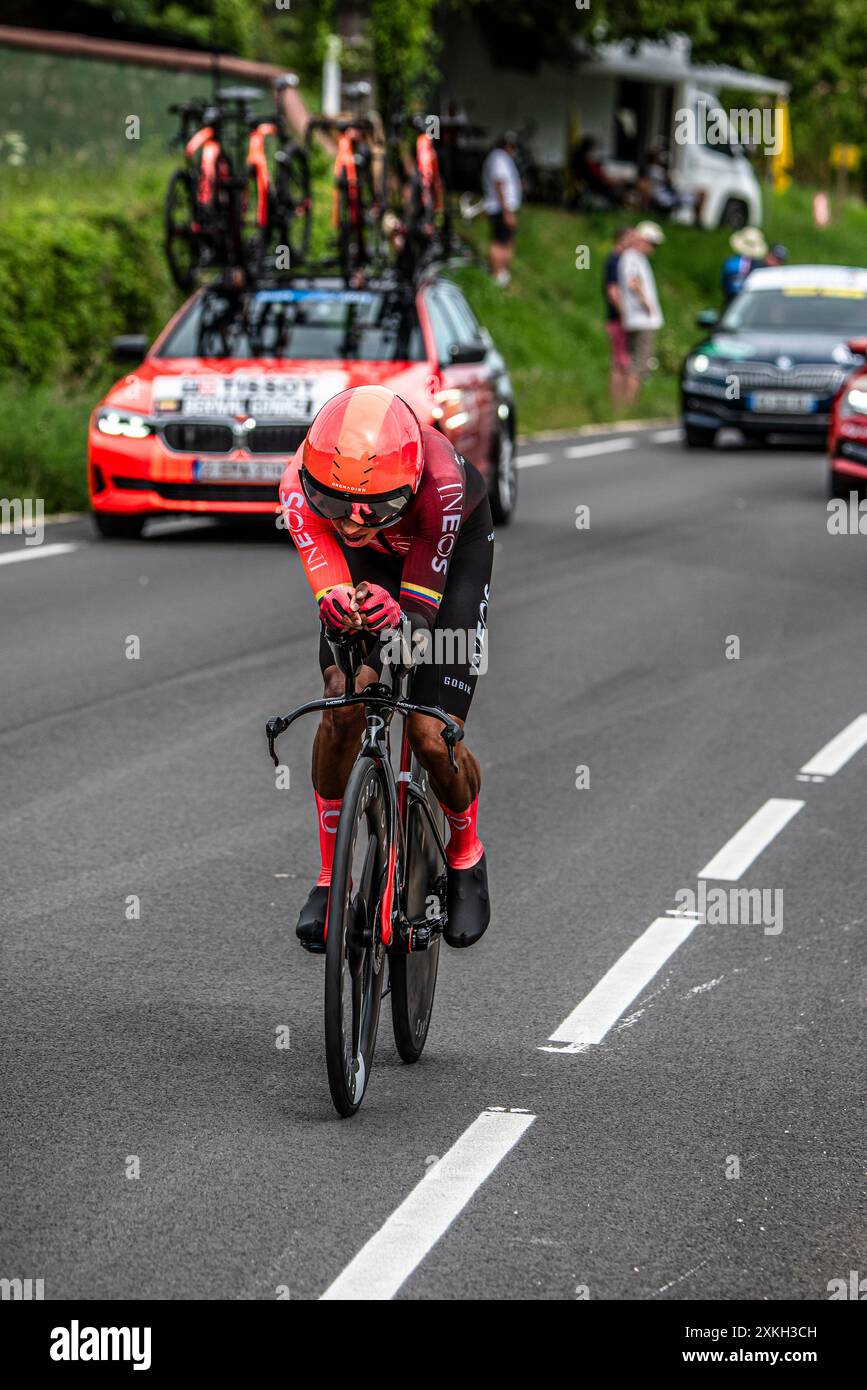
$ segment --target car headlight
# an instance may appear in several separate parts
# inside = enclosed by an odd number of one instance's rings
[[[844,401],[845,406],[849,412],[857,414],[863,414],[867,415],[867,391],[857,388],[853,388],[847,394]]]
[[[114,437],[137,439],[147,438],[152,432],[152,427],[146,417],[132,412],[109,409],[103,409],[98,412],[96,419],[96,426],[101,433]]]
[[[687,370],[692,373],[699,374],[703,374],[707,373],[710,367],[710,359],[704,354],[698,354],[688,359],[687,364]]]

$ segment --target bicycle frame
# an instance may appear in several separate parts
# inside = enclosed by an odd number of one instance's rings
[[[268,198],[270,187],[270,178],[265,150],[265,139],[270,136],[278,137],[280,133],[278,126],[272,122],[261,122],[250,131],[247,161],[249,168],[255,171],[257,194],[257,206],[256,217],[257,225],[263,230],[267,228],[269,220],[269,207]]]
[[[411,778],[411,751],[405,719],[414,712],[440,720],[443,725],[442,736],[447,745],[452,769],[457,770],[453,747],[465,736],[462,727],[437,708],[415,704],[408,699],[406,689],[412,668],[392,667],[392,686],[374,682],[359,693],[315,700],[302,705],[287,716],[276,716],[266,723],[267,747],[276,767],[281,766],[275,750],[276,739],[304,714],[355,705],[365,706],[366,728],[359,755],[371,757],[381,772],[386,795],[386,821],[389,839],[389,852],[380,918],[383,945],[388,949],[393,943],[408,951],[427,948],[434,930],[429,920],[408,920],[402,906],[406,857],[405,828],[409,803],[414,800],[422,811],[445,862],[445,844],[431,814],[424,792]],[[361,660],[361,646],[351,633],[345,637],[327,636],[336,661],[346,680],[346,689],[354,691]],[[398,776],[394,772],[390,758],[389,729],[395,712],[404,718]]]
[[[418,135],[416,143],[416,162],[422,187],[431,198],[433,211],[438,212],[442,210],[443,204],[442,184],[437,155],[431,137],[423,132]]]
[[[355,129],[350,127],[339,134],[337,145],[337,152],[333,168],[334,186],[332,201],[332,225],[336,227],[339,221],[339,183],[342,173],[346,174],[352,226],[357,230],[360,219],[358,184],[358,174],[355,144],[357,133]]]
[[[225,173],[221,173],[220,164],[224,157],[221,143],[213,126],[208,125],[197,131],[185,144],[185,157],[191,163],[201,151],[196,194],[197,203],[203,208],[212,207],[218,180],[225,177]]]

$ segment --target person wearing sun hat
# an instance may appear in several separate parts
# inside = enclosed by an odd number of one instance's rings
[[[744,282],[752,270],[764,263],[768,253],[768,246],[762,231],[755,227],[747,227],[732,233],[729,244],[732,253],[723,263],[721,280],[725,304],[729,304],[741,290]]]
[[[657,364],[654,354],[656,335],[664,322],[654,275],[649,258],[666,239],[660,225],[652,221],[642,221],[635,228],[618,264],[618,279],[620,291],[620,311],[629,346],[630,370],[626,380],[625,403],[630,404],[636,399],[642,382]]]

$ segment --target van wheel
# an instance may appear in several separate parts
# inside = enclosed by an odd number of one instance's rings
[[[492,478],[489,494],[492,516],[496,524],[505,525],[510,522],[516,505],[518,488],[517,465],[511,421],[507,421],[498,430],[492,460]]]
[[[748,224],[748,208],[746,203],[738,199],[729,199],[724,206],[720,221],[720,226],[734,230],[740,230]]]
[[[102,512],[93,512],[92,516],[96,531],[102,538],[112,540],[131,540],[138,539],[141,535],[145,519],[141,516],[132,516]]]

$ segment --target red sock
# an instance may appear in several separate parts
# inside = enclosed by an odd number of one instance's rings
[[[318,815],[321,862],[321,868],[316,886],[330,886],[336,835],[342,799],[325,799],[314,789]]]
[[[478,862],[484,852],[484,847],[477,834],[478,795],[465,811],[456,812],[439,803],[451,828],[451,832],[447,847],[447,860],[449,867],[456,869],[470,868]]]

